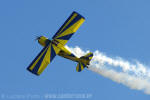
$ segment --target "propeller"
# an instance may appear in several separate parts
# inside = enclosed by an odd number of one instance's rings
[[[35,41],[40,39],[41,36],[36,36]]]

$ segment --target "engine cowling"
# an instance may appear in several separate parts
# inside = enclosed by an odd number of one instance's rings
[[[47,38],[43,36],[39,36],[41,37],[38,37],[38,43],[44,47],[51,41]]]

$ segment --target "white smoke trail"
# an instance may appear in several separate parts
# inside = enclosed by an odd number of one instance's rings
[[[93,58],[90,63],[89,68],[89,70],[93,70],[92,71],[104,76],[114,81],[122,84],[126,86],[132,88],[130,89],[143,90],[145,94],[150,94],[150,69],[149,69],[144,65],[137,61],[135,62],[137,63],[133,64],[131,62],[123,60],[122,58],[118,57],[115,58],[109,57],[98,51],[95,51],[94,54]],[[66,46],[67,50],[68,49],[74,54],[78,57],[85,55],[85,54],[90,51],[83,51],[81,48],[77,47],[73,48]],[[119,68],[123,69],[120,71],[116,71],[118,70],[114,68]]]

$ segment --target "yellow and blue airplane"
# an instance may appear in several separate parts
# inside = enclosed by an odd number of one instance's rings
[[[70,16],[60,28],[52,38],[52,40],[50,40],[47,38],[43,36],[37,37],[38,43],[44,47],[34,60],[32,62],[27,69],[29,71],[36,75],[40,75],[42,73],[49,63],[51,63],[55,56],[58,55],[65,58],[69,59],[73,61],[78,62],[78,64],[76,68],[76,71],[79,72],[83,70],[86,66],[88,69],[87,65],[89,65],[91,58],[92,60],[93,55],[94,54],[90,52],[84,56],[83,56],[79,58],[77,57],[66,48],[65,48],[64,44],[65,45],[71,37],[78,29],[85,20],[85,18],[81,15],[74,11]]]

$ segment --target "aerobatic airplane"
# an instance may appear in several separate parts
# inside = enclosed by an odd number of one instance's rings
[[[73,12],[70,16],[61,27],[52,38],[52,40],[50,40],[47,38],[43,36],[37,37],[38,43],[44,47],[34,60],[32,62],[27,69],[29,71],[36,75],[40,75],[47,66],[50,62],[51,63],[55,56],[58,55],[65,58],[69,59],[78,63],[77,68],[76,66],[76,71],[79,72],[83,70],[86,66],[88,69],[87,65],[89,65],[91,58],[92,60],[93,55],[94,54],[90,52],[84,56],[83,56],[79,58],[77,57],[66,48],[65,48],[64,44],[65,45],[71,37],[78,29],[85,20],[85,18],[76,12]]]

